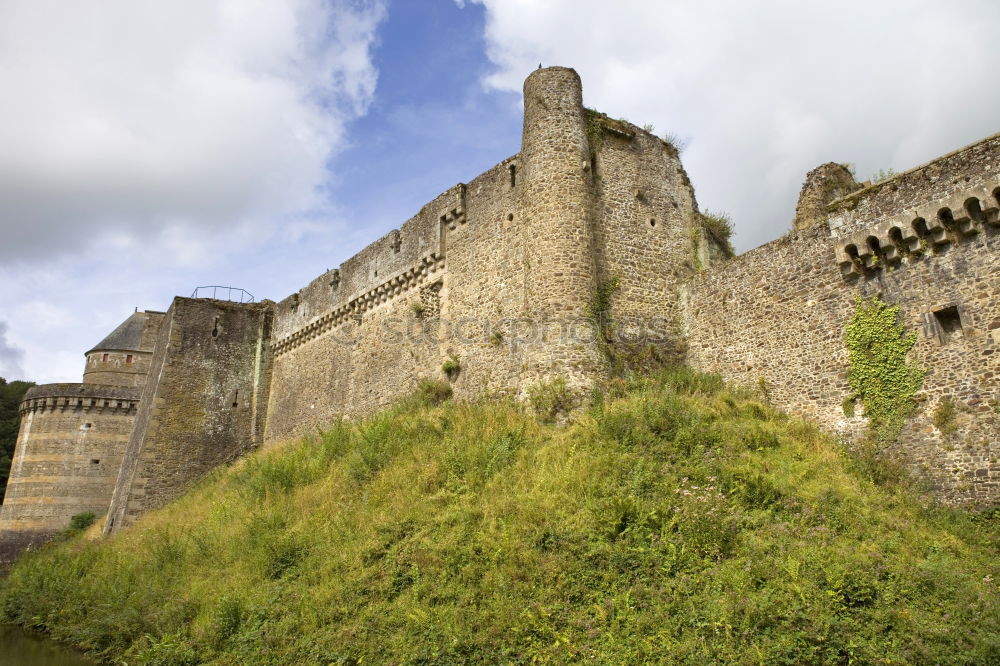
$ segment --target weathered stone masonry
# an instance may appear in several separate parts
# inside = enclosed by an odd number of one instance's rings
[[[696,366],[723,374],[728,380],[755,385],[763,377],[775,403],[843,434],[858,435],[866,424],[860,409],[852,419],[844,415],[843,401],[851,396],[846,379],[848,364],[843,334],[853,312],[856,296],[879,297],[900,307],[901,323],[920,334],[912,357],[926,372],[917,410],[891,452],[936,484],[941,496],[958,503],[995,503],[1000,495],[1000,423],[996,407],[1000,394],[1000,369],[997,352],[1000,341],[1000,199],[1000,136],[994,136],[867,188],[845,184],[842,172],[829,165],[823,170],[832,181],[808,179],[801,199],[812,201],[817,190],[844,194],[817,207],[800,205],[795,232],[747,253],[692,282],[688,314],[690,360]],[[933,426],[932,415],[945,398],[959,405],[955,434],[943,433]]]
[[[995,136],[883,182],[862,188],[842,165],[825,164],[807,174],[791,234],[725,263],[722,247],[701,225],[693,190],[673,146],[634,126],[583,108],[580,78],[572,69],[553,67],[531,73],[524,85],[524,124],[521,151],[474,179],[451,187],[390,233],[280,302],[242,303],[177,297],[167,313],[136,313],[87,354],[83,384],[34,387],[21,406],[24,417],[0,524],[0,544],[8,556],[64,527],[74,513],[107,511],[105,531],[114,531],[175,497],[205,472],[256,447],[314,431],[339,418],[372,412],[427,379],[448,380],[459,397],[502,391],[523,397],[531,385],[563,376],[572,390],[584,391],[610,373],[608,353],[595,327],[595,293],[617,282],[607,315],[621,332],[734,381],[755,385],[763,378],[775,403],[849,436],[862,432],[864,415],[845,416],[847,354],[842,337],[858,294],[897,303],[906,326],[922,332],[913,356],[927,372],[918,409],[893,451],[935,482],[944,498],[965,503],[996,502],[1000,494],[997,347],[1000,343],[1000,283],[996,277],[1000,234],[1000,138]],[[929,416],[945,398],[960,406],[955,433],[938,433]],[[444,374],[443,362],[458,363],[458,373]]]

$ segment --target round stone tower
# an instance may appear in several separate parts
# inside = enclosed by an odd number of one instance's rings
[[[575,69],[551,67],[534,71],[524,82],[524,121],[519,165],[524,184],[519,209],[524,232],[526,272],[525,313],[536,329],[538,343],[528,355],[528,373],[538,380],[558,374],[566,375],[571,386],[579,387],[590,383],[601,367],[600,354],[588,307],[597,289],[594,258],[591,213],[592,188],[587,127],[582,102],[582,83]]]

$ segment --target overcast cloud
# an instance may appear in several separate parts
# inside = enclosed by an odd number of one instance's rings
[[[0,146],[0,218],[5,226],[0,261],[10,262],[108,243],[122,245],[141,232],[168,251],[192,244],[172,242],[188,228],[208,237],[215,231],[267,233],[278,225],[325,213],[326,165],[341,144],[345,122],[366,111],[377,77],[367,51],[384,8],[377,2],[298,0],[291,2],[250,2],[219,0],[65,2],[53,0],[10,0],[0,5]]]
[[[12,381],[23,376],[23,369],[21,364],[24,356],[23,350],[15,347],[8,342],[7,337],[7,323],[0,321],[0,377],[8,378]]]
[[[734,0],[652,2],[645,0],[475,0],[486,7],[488,54],[497,67],[486,84],[503,90],[520,90],[524,76],[540,64],[573,66],[582,74],[586,104],[640,125],[652,122],[659,133],[672,132],[689,142],[682,158],[693,180],[701,207],[730,211],[736,224],[738,249],[744,250],[772,239],[789,229],[797,193],[807,170],[827,161],[855,163],[860,180],[884,168],[905,169],[1000,130],[1000,89],[993,83],[1000,68],[1000,51],[992,46],[1000,12],[997,0],[847,0],[831,3],[774,0],[760,3]]]

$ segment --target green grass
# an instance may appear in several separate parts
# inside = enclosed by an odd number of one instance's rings
[[[255,455],[213,474],[185,497],[107,541],[74,539],[23,557],[2,585],[0,606],[8,621],[48,630],[54,637],[129,664],[636,663],[995,663],[1000,657],[1000,531],[995,514],[972,514],[935,506],[895,468],[871,456],[849,454],[813,427],[772,410],[747,392],[728,389],[715,377],[677,369],[617,385],[568,426],[546,425],[512,402],[442,403],[430,391],[360,424],[339,424],[321,436]]]

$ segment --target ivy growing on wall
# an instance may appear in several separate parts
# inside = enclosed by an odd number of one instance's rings
[[[599,283],[586,308],[586,313],[597,329],[600,341],[607,343],[611,338],[614,331],[614,323],[610,315],[611,302],[612,296],[620,289],[620,281],[618,277],[613,277]]]
[[[899,306],[890,306],[877,297],[867,301],[857,296],[854,314],[846,329],[844,338],[849,354],[848,382],[855,398],[861,401],[872,433],[877,442],[886,445],[894,442],[915,406],[914,396],[920,388],[925,372],[915,365],[909,364],[906,358],[916,341],[916,334],[907,331],[897,320]]]

